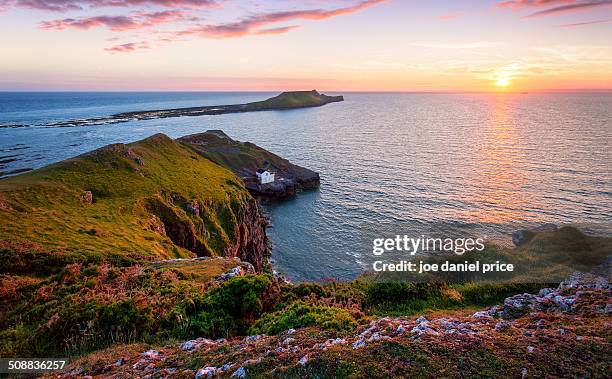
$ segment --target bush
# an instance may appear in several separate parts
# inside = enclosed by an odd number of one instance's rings
[[[84,353],[116,343],[149,342],[162,342],[169,339],[185,339],[197,336],[225,336],[244,332],[253,321],[264,312],[266,291],[271,282],[267,276],[250,276],[234,278],[207,293],[207,287],[193,279],[180,280],[173,271],[137,266],[118,268],[107,264],[86,266],[75,263],[66,266],[58,273],[43,280],[20,286],[15,277],[6,277],[3,283],[9,280],[14,286],[20,290],[20,296],[14,300],[14,304],[0,321],[0,355],[9,357],[31,354],[42,356],[61,356]]]
[[[243,333],[254,320],[261,315],[264,309],[263,298],[266,290],[271,283],[269,277],[262,275],[251,275],[232,279],[223,286],[211,292],[201,304],[196,304],[197,313],[194,318],[192,327],[193,333],[215,338],[228,336]]]
[[[331,307],[310,305],[301,301],[292,304],[283,310],[263,315],[249,330],[249,334],[277,334],[291,328],[298,328],[312,326],[317,326],[325,330],[342,331],[346,331],[354,329],[358,324],[347,310],[335,307]]]

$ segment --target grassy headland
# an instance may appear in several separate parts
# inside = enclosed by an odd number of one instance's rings
[[[238,220],[251,198],[239,180],[229,171],[196,153],[191,149],[163,135],[155,135],[142,141],[127,145],[120,144],[107,146],[87,154],[28,173],[0,181],[0,211],[3,221],[0,231],[0,240],[10,240],[14,242],[35,242],[50,250],[60,250],[67,253],[91,254],[106,259],[111,256],[153,260],[194,256],[224,255],[226,248],[235,243]]]

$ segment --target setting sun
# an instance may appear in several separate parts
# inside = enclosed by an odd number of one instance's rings
[[[499,78],[496,82],[495,84],[498,86],[502,87],[506,87],[510,85],[510,80],[506,78]]]

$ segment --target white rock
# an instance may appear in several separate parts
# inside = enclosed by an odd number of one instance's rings
[[[293,338],[290,337],[286,338],[283,342],[283,344],[288,345],[294,342],[296,340]]]
[[[191,341],[186,341],[180,345],[180,349],[183,351],[190,351],[195,349],[197,345],[197,342],[194,340],[189,340]]]
[[[480,311],[473,314],[473,317],[478,318],[487,318],[491,317],[488,311]]]
[[[356,349],[362,347],[366,345],[365,339],[363,338],[360,339],[353,343],[353,348]]]
[[[241,379],[246,377],[246,371],[244,367],[239,367],[231,376],[231,377],[240,378],[242,378]]]
[[[141,354],[142,357],[154,359],[158,357],[159,356],[159,352],[155,350],[149,350]]]
[[[307,364],[308,360],[308,356],[304,355],[306,356],[304,356],[300,359],[298,363],[303,366],[305,366]]]
[[[215,367],[210,366],[201,369],[197,371],[195,375],[195,379],[206,378],[210,378],[216,375],[217,373],[217,368]]]
[[[253,336],[248,336],[243,339],[247,342],[252,342],[260,340],[262,337],[263,339],[263,335],[251,335]]]

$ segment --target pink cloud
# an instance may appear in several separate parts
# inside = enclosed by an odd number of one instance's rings
[[[98,16],[89,18],[79,19],[69,18],[58,20],[47,21],[40,23],[39,27],[42,29],[52,29],[61,30],[69,28],[80,29],[89,29],[97,27],[106,26],[109,30],[116,31],[123,31],[141,28],[143,26],[131,18],[126,16]]]
[[[78,19],[70,18],[42,22],[38,26],[43,29],[52,29],[61,30],[69,28],[78,29],[89,29],[99,27],[106,27],[112,31],[125,31],[144,28],[183,19],[187,16],[184,12],[175,10],[148,13],[141,12],[131,16],[98,16]]]
[[[60,12],[74,10],[81,10],[85,8],[112,7],[131,7],[145,5],[151,5],[169,8],[193,8],[210,7],[219,6],[217,0],[0,0],[0,8],[7,7],[5,8],[15,7],[54,11]]]
[[[554,5],[558,4],[571,3],[577,2],[575,0],[506,0],[498,3],[498,7],[505,7],[512,8],[516,10],[528,7],[542,7]]]
[[[445,13],[439,16],[438,17],[439,20],[448,21],[456,19],[464,16],[466,12],[462,11],[453,11],[455,12],[451,12]]]
[[[592,9],[598,7],[608,6],[612,5],[612,0],[597,0],[595,1],[586,1],[569,4],[562,5],[538,11],[529,15],[525,16],[525,18],[530,18],[541,17],[560,14],[580,11]]]
[[[324,9],[320,8],[255,14],[237,21],[223,24],[192,24],[200,19],[193,16],[193,12],[181,8],[149,13],[141,11],[134,11],[126,15],[108,16],[78,17],[59,19],[41,22],[39,28],[49,30],[79,29],[84,30],[103,27],[115,32],[122,32],[145,28],[150,28],[150,32],[159,36],[158,43],[168,43],[180,40],[186,36],[193,36],[207,38],[223,38],[238,37],[250,35],[273,35],[287,33],[300,27],[299,25],[282,25],[286,22],[297,20],[323,20],[338,16],[359,12],[382,3],[388,0],[361,0],[351,5],[333,9]],[[50,10],[69,9],[76,9],[86,4],[91,7],[96,6],[128,6],[146,4],[155,4],[163,6],[181,5],[204,6],[212,6],[221,0],[188,0],[184,1],[172,0],[56,0],[43,1],[36,0],[12,0],[13,4],[24,6],[41,8],[45,7]],[[105,49],[110,52],[130,52],[151,47],[147,42],[118,44]],[[192,26],[176,31],[164,31],[156,30],[154,26],[178,21],[189,21]],[[8,0],[0,0],[0,5],[4,2]]]
[[[300,27],[296,25],[293,26],[281,27],[276,28],[264,29],[256,31],[252,34],[262,35],[283,34],[298,28]]]
[[[109,48],[106,48],[105,50],[112,53],[118,53],[131,52],[142,49],[149,49],[150,47],[149,43],[145,41],[141,41],[143,42],[135,42],[116,45]]]
[[[358,12],[382,3],[387,0],[364,0],[352,6],[330,10],[320,9],[303,10],[267,13],[255,15],[236,22],[217,25],[204,25],[178,32],[177,35],[197,35],[202,37],[217,38],[223,38],[240,37],[253,34],[263,34],[260,29],[268,25],[295,20],[320,20]],[[287,32],[293,28],[276,28],[278,32]]]
[[[514,10],[533,9],[537,11],[523,17],[526,18],[534,18],[589,10],[600,7],[608,6],[612,5],[612,0],[506,0],[498,3],[497,6],[503,8],[510,8]]]
[[[567,28],[570,27],[576,27],[589,25],[598,24],[611,23],[612,19],[604,19],[602,20],[597,20],[584,22],[572,23],[571,23],[559,25],[557,26]]]

